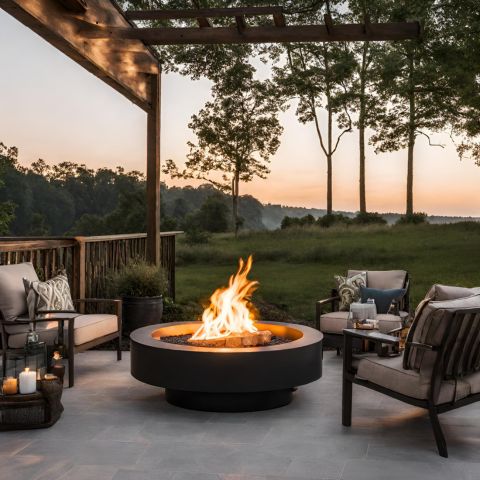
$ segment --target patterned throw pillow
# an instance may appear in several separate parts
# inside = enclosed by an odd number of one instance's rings
[[[69,310],[73,311],[74,307],[67,278],[65,272],[60,272],[58,275],[44,282],[38,281],[30,281],[24,278],[24,283],[27,294],[27,301],[30,319],[35,318],[36,312],[51,310]]]
[[[360,297],[360,287],[365,287],[367,282],[367,272],[361,272],[350,277],[345,277],[337,275],[334,278],[337,284],[337,288],[340,299],[339,311],[348,311],[351,303],[359,301]]]

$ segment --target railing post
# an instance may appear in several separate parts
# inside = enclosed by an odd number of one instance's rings
[[[161,237],[161,262],[162,268],[166,271],[169,288],[168,294],[172,300],[175,300],[175,258],[176,234],[163,234]]]
[[[85,298],[86,292],[86,245],[83,237],[75,237],[76,245],[75,243],[74,266],[74,283],[75,287],[74,290],[76,298]]]

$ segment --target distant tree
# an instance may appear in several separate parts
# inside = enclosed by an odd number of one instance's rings
[[[213,97],[198,114],[193,116],[189,126],[197,136],[197,143],[189,142],[190,152],[184,169],[180,171],[172,160],[167,161],[165,171],[174,178],[197,179],[206,180],[221,190],[230,194],[232,198],[233,227],[236,235],[240,226],[238,207],[241,182],[250,182],[254,177],[265,178],[269,173],[268,165],[270,158],[277,150],[280,144],[279,138],[283,130],[278,120],[279,102],[272,85],[268,81],[262,82],[254,79],[254,68],[239,59],[212,88]]]
[[[357,118],[354,123],[358,130],[359,176],[359,214],[367,214],[366,175],[366,158],[367,128],[372,125],[376,110],[375,105],[379,101],[375,85],[379,75],[377,58],[383,47],[383,43],[364,41],[350,44],[355,60],[354,76],[349,92],[349,108],[357,112]],[[346,19],[354,23],[363,23],[367,21],[378,23],[388,21],[392,0],[348,0],[349,12]]]
[[[355,57],[347,43],[326,43],[287,44],[269,47],[268,51],[275,64],[274,69],[274,78],[285,97],[298,101],[296,115],[301,123],[313,123],[327,166],[327,182],[326,195],[327,213],[333,213],[333,158],[344,135],[352,131],[352,120],[348,109],[349,93],[355,67]],[[333,7],[342,2],[313,2],[315,9],[312,8],[312,1],[304,11],[300,8],[305,2],[300,2],[299,13],[293,16],[298,22],[323,23],[323,13],[331,13],[337,18],[342,16],[339,9]],[[326,122],[322,121],[321,115],[322,109],[326,114]],[[321,8],[326,5],[325,11]]]
[[[451,87],[441,73],[434,57],[435,46],[438,39],[438,26],[435,22],[433,5],[435,0],[419,2],[396,2],[392,10],[392,20],[403,21],[414,17],[421,21],[423,29],[422,38],[418,40],[409,40],[385,43],[378,58],[381,69],[381,77],[375,86],[382,100],[377,102],[374,126],[375,132],[370,139],[378,152],[394,151],[407,148],[406,212],[407,218],[414,213],[414,149],[419,136],[426,138],[430,146],[444,147],[431,141],[430,134],[444,127],[448,120],[443,107],[444,97],[450,95]]]
[[[476,0],[444,0],[435,4],[435,15],[438,31],[437,40],[432,49],[434,57],[442,74],[446,76],[448,83],[452,88],[448,95],[443,96],[443,105],[444,111],[449,117],[449,122],[452,129],[451,134],[458,151],[460,158],[471,158],[480,167],[480,54],[480,3]]]
[[[213,233],[218,233],[228,231],[229,222],[228,218],[229,214],[229,210],[223,198],[218,194],[216,195],[212,195],[207,198],[202,205],[198,213],[198,222],[203,230]]]
[[[95,236],[108,234],[115,233],[121,233],[119,232],[110,232],[105,223],[105,219],[104,218],[94,214],[85,213],[77,220],[69,232],[70,235]]]
[[[5,186],[4,175],[6,171],[16,165],[18,161],[18,149],[15,147],[8,147],[0,141],[0,189]],[[0,235],[6,235],[10,233],[10,223],[14,220],[16,204],[9,200],[0,202]]]

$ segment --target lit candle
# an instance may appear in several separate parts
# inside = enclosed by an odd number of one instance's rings
[[[12,377],[6,377],[3,381],[3,394],[6,395],[12,395],[17,393],[18,389],[18,383],[16,378]]]
[[[19,389],[21,394],[28,394],[35,393],[36,387],[37,375],[35,371],[31,371],[27,368],[22,372],[20,373],[19,378]]]

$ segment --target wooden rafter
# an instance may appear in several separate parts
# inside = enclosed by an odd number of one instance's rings
[[[245,17],[242,15],[237,15],[239,16],[235,16],[236,23],[238,32],[241,33],[247,28],[247,23],[246,25]]]
[[[115,4],[107,0],[0,0],[0,7],[65,54],[143,109],[148,111],[151,107],[150,88],[150,75],[159,73],[158,61],[151,49],[138,39],[103,38],[103,39],[86,38],[78,33],[83,26],[100,25],[105,28],[135,29]]]
[[[144,10],[131,10],[125,12],[126,18],[130,20],[170,20],[204,18],[235,17],[241,15],[245,16],[266,15],[283,15],[283,11],[282,7],[275,6],[273,7],[248,7],[226,8],[187,9]]]
[[[385,41],[410,39],[419,37],[420,29],[418,22],[401,22],[397,23],[384,23],[370,24],[368,34],[364,24],[339,24],[334,26],[318,25],[292,25],[281,28],[274,26],[248,27],[240,33],[236,27],[219,27],[207,29],[191,28],[105,28],[93,26],[84,29],[81,34],[88,38],[97,38],[138,39],[150,45],[201,44],[265,43],[310,42],[351,41]]]
[[[200,28],[208,28],[212,27],[212,25],[207,17],[196,15],[197,22]],[[199,0],[192,0],[192,2],[197,11],[200,10],[200,5],[198,1]]]

